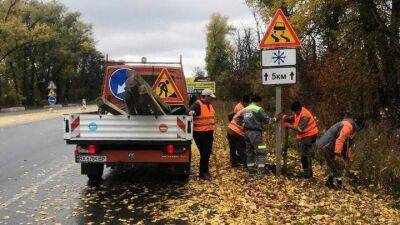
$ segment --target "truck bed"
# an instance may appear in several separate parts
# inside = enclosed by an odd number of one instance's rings
[[[193,122],[192,116],[178,115],[154,116],[135,116],[79,114],[64,115],[65,128],[64,133],[64,138],[68,144],[78,144],[87,142],[94,143],[116,143],[149,142],[147,143],[162,141],[174,142],[191,141],[193,137]]]

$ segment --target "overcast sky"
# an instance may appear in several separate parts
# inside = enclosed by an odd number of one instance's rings
[[[94,36],[99,50],[104,53],[109,53],[110,59],[139,61],[145,55],[149,61],[161,60],[178,61],[179,55],[183,54],[183,64],[186,75],[191,75],[194,67],[204,67],[206,41],[205,36],[206,26],[212,13],[217,12],[228,17],[231,24],[237,27],[250,25],[254,24],[250,9],[245,5],[244,0],[59,0],[72,10],[80,12],[84,21],[93,25]]]

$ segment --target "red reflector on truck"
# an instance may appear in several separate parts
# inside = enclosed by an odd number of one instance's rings
[[[171,155],[174,154],[174,145],[168,145],[167,144],[166,149],[167,154]]]
[[[181,153],[182,154],[186,153],[188,149],[185,147],[183,147]]]
[[[89,154],[91,155],[96,154],[96,152],[97,150],[95,145],[88,145],[87,149]]]

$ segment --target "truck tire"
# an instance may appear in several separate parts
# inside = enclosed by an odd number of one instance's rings
[[[189,180],[190,174],[190,163],[186,163],[188,164],[181,165],[176,167],[177,172],[176,176],[177,180],[181,181],[185,181],[185,182]]]
[[[104,164],[100,163],[82,163],[81,166],[81,172],[82,174],[86,174],[91,181],[97,181],[102,179],[102,177],[104,169]]]

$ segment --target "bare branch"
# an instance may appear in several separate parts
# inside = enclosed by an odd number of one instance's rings
[[[7,13],[4,19],[4,22],[7,22],[10,15],[13,7],[17,4],[19,0],[15,0],[12,2],[11,3],[7,11]]]

